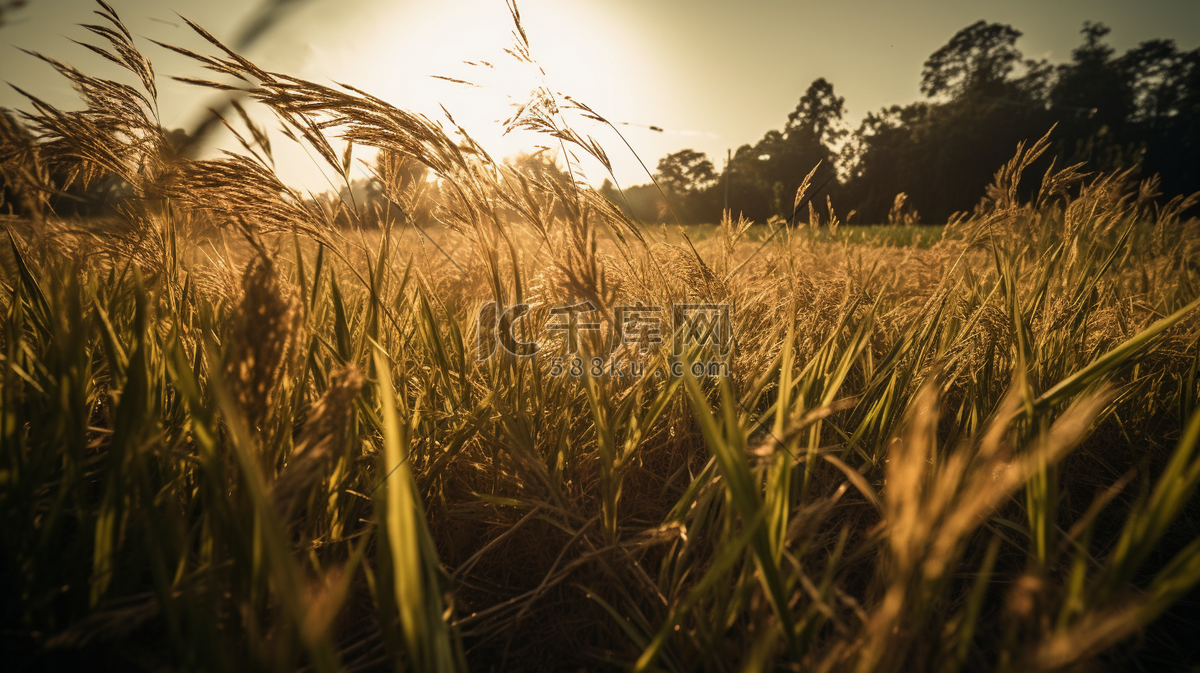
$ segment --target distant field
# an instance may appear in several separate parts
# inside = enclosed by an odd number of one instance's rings
[[[942,239],[944,225],[840,225],[835,234],[830,234],[829,229],[823,226],[811,233],[813,240],[823,242],[841,242],[879,247],[886,246],[928,248]],[[705,240],[715,235],[720,229],[717,224],[685,225],[682,229],[695,241]],[[752,226],[747,235],[752,240],[762,240],[770,235],[771,230],[765,225],[757,224]],[[682,241],[673,225],[666,228],[669,242]],[[792,231],[807,231],[806,225],[801,224]],[[662,231],[661,227],[653,228],[649,230],[655,234]]]
[[[847,225],[839,228],[835,238],[844,240],[850,243],[859,243],[882,246],[886,245],[928,248],[942,239],[944,229],[944,225]]]

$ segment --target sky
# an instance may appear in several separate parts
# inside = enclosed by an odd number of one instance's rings
[[[518,4],[534,56],[546,74],[516,64],[502,52],[511,42],[512,23],[505,0],[293,0],[288,13],[242,53],[261,67],[327,84],[342,82],[365,90],[401,107],[439,117],[442,104],[495,156],[510,156],[546,141],[529,135],[503,136],[500,121],[511,114],[511,104],[540,82],[584,102],[615,123],[625,141],[605,126],[573,119],[575,129],[595,137],[611,157],[616,178],[621,185],[644,183],[660,157],[683,148],[704,151],[720,170],[727,150],[758,140],[768,130],[781,128],[809,83],[820,76],[829,80],[846,102],[848,124],[854,128],[867,112],[920,99],[920,73],[924,60],[962,28],[980,19],[1009,24],[1024,33],[1016,44],[1028,58],[1068,61],[1084,21],[1103,22],[1113,29],[1107,40],[1119,53],[1150,38],[1174,39],[1184,50],[1200,47],[1200,0],[963,0],[800,2],[689,0],[521,0]],[[180,14],[198,23],[219,39],[232,43],[262,6],[254,0],[109,0],[157,67],[163,126],[189,128],[217,98],[168,77],[203,75],[194,65],[152,43],[151,39],[212,53],[179,19]],[[52,69],[18,50],[35,50],[99,75],[113,72],[99,59],[71,41],[88,35],[78,24],[93,21],[90,0],[30,0],[0,27],[0,78],[62,107],[74,104],[73,92]],[[300,149],[277,150],[278,171],[286,181],[316,192],[332,185],[315,160]],[[0,91],[0,107],[27,108],[22,96],[7,87]],[[589,183],[597,184],[609,175],[595,162],[579,165]],[[467,88],[432,76],[462,78],[484,86]],[[498,65],[494,70],[462,63],[481,59]],[[216,142],[232,148],[228,136]],[[278,132],[276,146],[286,146]]]

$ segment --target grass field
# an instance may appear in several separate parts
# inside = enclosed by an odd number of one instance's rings
[[[839,242],[877,247],[889,246],[929,248],[941,240],[944,226],[938,225],[840,225],[832,232],[826,227],[820,227],[809,234],[809,239],[821,242]],[[686,228],[687,235],[695,242],[720,235],[720,225],[693,225]],[[746,231],[747,241],[762,241],[774,234],[774,227],[763,224],[755,224]],[[679,235],[677,228],[668,228],[665,234],[655,238],[664,242],[684,244],[683,236]]]
[[[443,185],[439,204],[387,169],[377,176],[391,203],[382,232],[334,226],[360,213],[323,211],[278,181],[259,130],[243,126],[242,153],[199,162],[172,155],[154,113],[148,65],[106,7],[108,53],[144,82],[143,89],[115,87],[60,65],[85,95],[86,111],[69,113],[41,103],[27,121],[38,142],[6,137],[5,179],[29,195],[30,217],[12,221],[0,300],[0,638],[15,669],[228,670],[1048,671],[1195,665],[1194,612],[1200,569],[1200,410],[1200,222],[1181,216],[1195,200],[1155,203],[1150,183],[1068,169],[1025,175],[1049,141],[1019,148],[974,214],[943,227],[790,229],[729,219],[710,228],[645,230],[594,191],[501,167],[463,138],[363,93],[265,73],[212,40],[213,55],[192,55],[276,114],[344,179],[347,163],[323,133],[431,169]],[[132,195],[112,226],[87,228],[53,213],[44,188],[61,174],[118,177]],[[516,120],[582,152],[602,153],[562,125],[548,95],[535,99]],[[423,235],[408,214],[431,206],[441,225]],[[1042,181],[1028,202],[1018,196],[1021,178]]]

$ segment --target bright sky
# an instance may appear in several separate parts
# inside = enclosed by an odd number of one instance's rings
[[[522,0],[519,5],[534,55],[547,72],[549,86],[587,103],[620,126],[627,140],[651,169],[664,154],[688,147],[706,152],[720,169],[727,148],[755,142],[767,130],[781,127],[810,81],[825,76],[846,99],[851,127],[869,111],[918,98],[922,62],[961,28],[979,19],[1007,23],[1024,32],[1018,44],[1027,57],[1067,61],[1085,20],[1106,22],[1113,30],[1108,40],[1119,52],[1150,38],[1172,38],[1187,50],[1200,46],[1200,0],[958,0],[803,2],[688,0]],[[505,64],[511,26],[504,0],[305,0],[245,53],[260,66],[324,83],[345,82],[375,94],[396,105],[436,115],[441,102],[496,156],[510,155],[538,140],[526,137],[500,138],[498,120],[508,117],[507,96],[523,97],[535,80],[532,73],[512,67],[494,71],[462,65],[468,59]],[[149,42],[150,38],[202,50],[206,46],[177,19],[176,12],[199,23],[221,40],[232,41],[258,6],[253,0],[173,1],[109,0],[153,59],[160,79],[160,103],[166,127],[189,127],[215,99],[166,76],[200,74],[193,66]],[[87,35],[74,24],[93,21],[91,0],[31,0],[0,31],[0,77],[56,104],[69,105],[74,94],[51,69],[18,51],[16,46],[40,51],[92,72],[107,72],[99,59],[69,41]],[[598,126],[581,121],[575,128],[595,136],[608,151],[622,186],[646,182],[646,175],[618,137]],[[296,150],[277,154],[283,178],[317,191],[329,187],[312,160]],[[472,89],[431,78],[441,74],[492,85],[491,89]],[[12,90],[2,90],[0,107],[23,107],[23,99]],[[586,165],[587,179],[597,185],[606,175],[596,165]]]

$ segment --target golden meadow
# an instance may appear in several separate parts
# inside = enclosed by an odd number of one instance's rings
[[[1013,671],[1090,670],[1183,657],[1175,635],[1200,574],[1197,522],[1200,223],[1181,216],[1195,200],[1155,201],[1155,183],[1063,165],[1030,175],[1047,139],[1020,146],[979,205],[924,248],[847,235],[831,211],[792,228],[780,221],[754,226],[733,214],[702,240],[681,228],[647,228],[587,185],[494,161],[461,129],[407,112],[352,87],[328,87],[260,69],[193,25],[210,49],[183,53],[215,73],[197,86],[240,91],[348,183],[354,149],[379,151],[375,180],[389,205],[369,232],[356,203],[307,199],[276,177],[268,136],[240,106],[226,121],[239,146],[208,161],[177,156],[157,118],[154,71],[112,9],[100,2],[93,49],[130,72],[134,85],[94,77],[46,57],[80,92],[82,109],[67,112],[31,97],[29,114],[4,117],[2,156],[7,196],[27,214],[4,220],[11,239],[0,282],[0,583],[5,657],[22,669],[268,670]],[[691,302],[733,307],[727,353],[662,324],[662,344],[618,343],[618,354],[642,358],[643,376],[552,372],[569,341],[549,328],[552,308],[588,302],[603,315],[638,301],[663,307]],[[543,89],[509,123],[545,134],[548,144],[607,163],[605,150],[561,121],[566,110],[604,120],[584,104]],[[481,305],[530,307],[518,323],[523,340],[545,345],[536,355],[479,357]],[[70,185],[113,179],[127,194],[117,215],[98,223],[55,214],[55,198]],[[686,364],[719,358],[728,376],[693,376]],[[585,360],[605,350],[603,329],[578,338]],[[513,58],[531,60],[516,8]],[[415,166],[437,180],[410,180]]]

